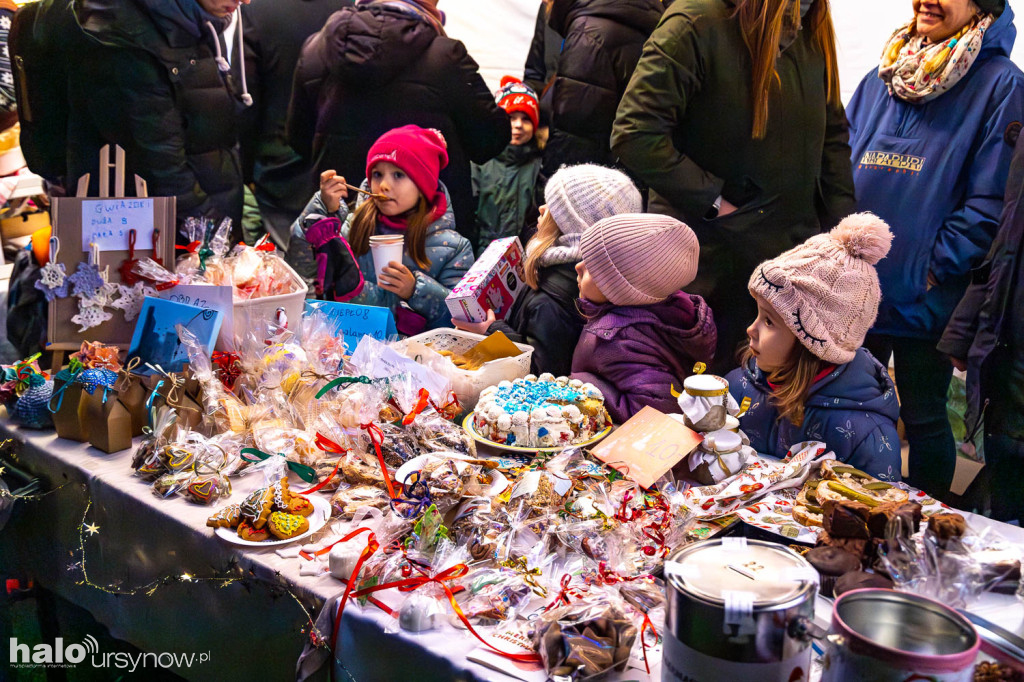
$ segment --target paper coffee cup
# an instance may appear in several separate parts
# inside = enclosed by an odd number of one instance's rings
[[[399,235],[397,239],[381,240],[374,241],[374,237],[370,237],[370,247],[374,265],[376,278],[379,280],[382,271],[391,261],[402,262],[402,258],[404,246],[404,238]]]

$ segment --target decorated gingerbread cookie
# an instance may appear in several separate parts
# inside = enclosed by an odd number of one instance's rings
[[[239,537],[245,540],[257,542],[262,542],[270,539],[270,533],[267,528],[257,529],[247,521],[242,521],[239,525],[237,530]]]
[[[229,505],[220,510],[208,518],[206,525],[210,527],[216,528],[220,527],[237,528],[240,522],[241,514],[239,505]]]
[[[256,490],[249,494],[241,504],[241,515],[243,520],[251,523],[254,528],[261,529],[265,526],[272,511],[273,500],[274,498],[271,488],[264,487]]]
[[[291,514],[283,512],[273,512],[270,516],[267,527],[274,536],[282,540],[292,538],[305,532],[309,529],[309,522],[305,517],[295,514]]]
[[[279,481],[270,487],[273,499],[273,509],[276,511],[281,511],[285,512],[289,511],[290,505],[290,501],[292,496],[289,487],[287,478],[283,478]]]
[[[305,517],[311,515],[315,509],[308,498],[298,495],[293,495],[290,499],[287,511],[292,514],[300,515]]]

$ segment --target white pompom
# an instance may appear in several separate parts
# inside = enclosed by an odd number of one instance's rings
[[[831,238],[840,243],[847,252],[853,257],[861,259],[873,265],[883,258],[889,252],[893,236],[887,223],[877,216],[870,213],[855,213],[845,218],[829,233]]]

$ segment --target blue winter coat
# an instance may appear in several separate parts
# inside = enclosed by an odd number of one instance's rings
[[[451,326],[451,315],[445,302],[446,297],[475,261],[471,243],[456,231],[452,206],[449,199],[445,214],[426,228],[426,254],[432,265],[425,272],[412,259],[406,250],[403,254],[403,264],[414,273],[416,280],[414,292],[407,304],[412,310],[426,319],[426,329]],[[301,274],[309,271],[314,257],[302,230],[304,218],[312,213],[339,218],[343,222],[342,235],[347,238],[351,225],[351,216],[345,203],[342,201],[338,212],[329,215],[318,190],[292,226],[292,238],[298,243],[289,248],[289,256]],[[369,250],[356,259],[365,281],[362,291],[350,303],[391,308],[397,319],[401,319],[398,311],[401,301],[398,296],[377,286],[372,254]],[[404,230],[392,228],[378,222],[375,234],[402,234]],[[361,194],[356,202],[357,209],[367,197]],[[448,189],[441,183],[441,188],[448,199]],[[368,182],[363,181],[363,189],[367,189]]]
[[[805,407],[805,417],[802,427],[795,427],[787,420],[780,421],[778,411],[770,401],[770,390],[765,375],[757,367],[753,358],[746,368],[738,368],[727,376],[731,393],[738,403],[748,396],[752,405],[741,419],[741,428],[759,453],[783,458],[793,444],[809,440],[823,441],[838,459],[883,480],[898,481],[901,477],[901,461],[900,442],[896,428],[899,408],[893,384],[887,372],[866,349],[860,348],[852,361],[837,367],[813,386]]]
[[[1009,126],[1024,119],[1024,73],[1008,59],[1016,36],[1012,11],[1008,6],[985,34],[978,57],[964,78],[941,96],[923,104],[910,104],[891,96],[875,69],[864,78],[847,107],[858,210],[874,212],[888,222],[894,234],[891,252],[876,266],[882,289],[882,300],[873,332],[905,337],[938,338],[969,283],[970,270],[982,263],[997,230],[1013,146],[1003,140]],[[927,276],[931,270],[939,284],[928,291]]]

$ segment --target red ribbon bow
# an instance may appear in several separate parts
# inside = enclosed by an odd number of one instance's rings
[[[384,434],[378,425],[372,423],[363,424],[359,427],[366,430],[373,444],[384,479],[385,484],[390,498],[394,499],[396,495],[387,466],[384,460],[381,448],[384,440]]]
[[[410,413],[406,414],[403,418],[401,423],[404,427],[412,424],[415,419],[429,404],[429,393],[426,388],[421,388],[418,393],[418,398],[417,402]]]

